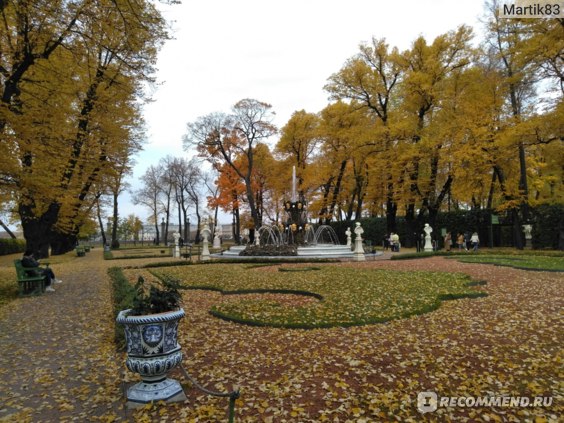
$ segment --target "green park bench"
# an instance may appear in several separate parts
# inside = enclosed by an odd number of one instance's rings
[[[84,245],[84,247],[83,247],[85,251],[86,252],[90,252],[91,248],[91,246],[89,245]]]
[[[84,257],[86,252],[84,247],[82,246],[77,246],[76,248],[76,252],[78,257]]]
[[[13,261],[16,269],[19,288],[19,296],[42,295],[45,291],[45,276],[42,275],[32,274],[41,271],[41,267],[36,267],[32,268],[28,267],[23,267],[19,258]]]

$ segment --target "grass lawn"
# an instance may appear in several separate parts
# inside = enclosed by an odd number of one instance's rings
[[[533,270],[564,271],[564,257],[529,255],[521,254],[523,255],[475,255],[457,256],[452,258],[465,263],[474,263],[493,264],[503,266],[513,267],[526,270]]]
[[[224,292],[223,300],[210,309],[214,315],[228,320],[260,326],[295,328],[305,328],[344,327],[383,322],[436,310],[442,301],[460,298],[485,296],[486,294],[475,289],[469,276],[460,273],[428,272],[419,271],[415,272],[383,270],[367,270],[334,266],[260,267],[242,264],[214,264],[206,265],[161,268],[151,271],[156,277],[178,279],[185,287],[208,289]]]
[[[184,292],[184,308],[187,313],[179,332],[179,343],[187,346],[183,365],[198,378],[224,391],[234,384],[240,385],[242,395],[237,404],[237,419],[243,422],[271,421],[303,422],[452,421],[509,421],[556,422],[562,410],[557,371],[562,339],[560,274],[541,272],[532,279],[527,271],[467,263],[436,257],[424,260],[380,261],[335,264],[307,263],[260,266],[256,264],[214,264],[123,270],[131,283],[141,273],[149,278],[174,278],[195,289]],[[417,410],[417,397],[421,391],[434,391],[440,396],[489,396],[550,397],[554,400],[551,406],[531,408],[483,407],[449,407],[424,415]],[[207,398],[195,392],[188,392],[193,401],[189,411],[181,409],[189,417],[206,421],[224,421],[226,401]],[[444,302],[438,299],[478,294],[487,291],[488,297]],[[226,318],[252,324],[243,325],[217,319],[209,311]],[[295,330],[267,326],[309,327],[313,330]],[[320,295],[322,299],[296,294],[295,290]],[[485,286],[469,286],[481,280],[488,280]],[[362,324],[390,320],[382,324]],[[403,319],[408,314],[421,314]]]
[[[13,261],[22,258],[22,254],[19,253],[2,256],[0,256],[0,308],[4,305],[16,299],[18,295],[18,286],[16,273]],[[76,253],[73,251],[63,255],[55,256],[45,260],[40,260],[41,263],[48,262],[51,267],[56,266],[62,263],[66,263],[77,259]]]

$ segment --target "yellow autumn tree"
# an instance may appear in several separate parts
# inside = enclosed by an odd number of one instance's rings
[[[140,115],[139,110],[143,82],[150,80],[157,49],[167,36],[164,21],[152,3],[145,1],[82,0],[73,2],[55,1],[18,1],[2,3],[3,29],[0,33],[0,81],[3,88],[0,107],[0,128],[1,144],[7,159],[0,169],[3,182],[0,189],[11,194],[21,221],[28,247],[44,255],[51,243],[55,246],[55,252],[64,252],[72,246],[84,214],[94,205],[91,190],[113,166],[110,157],[127,157],[138,148]]]
[[[373,38],[370,44],[360,44],[359,53],[347,60],[341,70],[331,76],[325,88],[331,95],[333,99],[350,101],[355,106],[366,109],[369,114],[373,116],[372,127],[372,134],[367,146],[371,152],[371,164],[369,168],[380,188],[384,183],[385,201],[384,210],[387,217],[388,231],[396,231],[397,200],[396,193],[398,181],[393,177],[391,164],[395,163],[396,159],[395,138],[395,124],[398,120],[397,113],[399,101],[398,94],[398,85],[403,78],[405,71],[405,62],[396,47],[390,48],[384,39]],[[372,209],[379,200],[376,195],[380,190],[367,187],[370,191],[370,201]]]

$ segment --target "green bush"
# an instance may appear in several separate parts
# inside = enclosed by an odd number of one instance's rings
[[[0,255],[5,255],[19,253],[23,253],[25,250],[26,244],[25,240],[17,239],[0,239]]]
[[[121,310],[129,309],[133,307],[135,296],[136,298],[136,291],[135,286],[131,285],[123,273],[121,268],[117,267],[108,268],[108,274],[112,282],[113,298],[114,316],[116,317]],[[124,347],[125,343],[125,336],[123,328],[116,324],[115,327],[115,340],[118,346]]]
[[[560,233],[564,230],[564,205],[560,204],[558,205],[542,205],[535,208],[531,211],[533,224],[532,238],[533,248],[538,249],[562,249],[560,237]]]

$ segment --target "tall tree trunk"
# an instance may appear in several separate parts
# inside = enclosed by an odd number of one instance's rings
[[[415,207],[414,203],[411,203],[407,206],[405,218],[406,222],[406,234],[408,235],[405,244],[406,247],[411,247],[412,238],[412,234],[417,233],[417,228],[415,212]]]
[[[195,239],[195,243],[198,244],[200,243],[201,239],[201,233],[200,229],[201,225],[201,217],[199,213],[199,211],[196,211],[197,226],[196,230]]]
[[[181,206],[179,202],[177,202],[178,210],[178,231],[177,231],[180,236],[184,236],[181,234],[183,234],[182,227],[183,229],[182,222],[182,211]]]
[[[113,214],[112,221],[113,221],[112,225],[111,244],[111,248],[119,248],[120,246],[117,234],[118,226],[118,217],[119,219],[118,210],[118,193],[113,193]]]
[[[326,220],[325,224],[329,224],[331,219],[333,216],[337,202],[341,189],[342,181],[346,168],[348,160],[343,160],[341,163],[332,195],[331,202],[329,206],[329,214],[330,218]]]
[[[527,179],[525,149],[524,145],[521,141],[519,145],[520,177],[519,184],[519,193],[521,198],[520,205],[522,217],[524,222],[528,222],[529,218],[529,208],[528,199],[529,195]]]
[[[78,227],[71,233],[62,233],[55,231],[51,232],[50,239],[51,253],[54,255],[59,255],[63,254],[72,250],[76,247],[77,243],[77,239]]]
[[[354,190],[353,190],[351,198],[347,208],[346,217],[346,221],[350,221],[352,219],[352,215],[354,210],[354,204],[357,194],[357,186],[355,186]]]
[[[184,227],[183,239],[187,242],[188,242],[190,238],[189,233],[190,232],[188,215],[187,214],[187,210],[185,206],[186,205],[183,205],[183,209]]]
[[[513,233],[513,239],[515,248],[522,250],[524,246],[521,229],[521,224],[518,209],[514,207],[509,211],[509,215],[512,223]],[[496,173],[500,185],[501,191],[506,201],[510,201],[514,200],[513,196],[507,194],[505,183],[505,176],[502,168],[494,164],[494,173]]]
[[[393,183],[388,183],[388,189],[386,201],[386,219],[387,233],[397,232],[396,216],[397,214],[397,205],[394,201],[393,196]]]
[[[236,208],[234,212],[235,214],[235,242],[238,244],[242,243],[241,242],[241,238],[240,215],[239,208]]]
[[[163,235],[163,241],[165,246],[168,246],[169,223],[170,217],[170,192],[169,192],[166,209],[165,216],[165,229]]]
[[[513,226],[513,236],[515,248],[522,250],[524,249],[524,245],[521,222],[519,216],[519,212],[517,208],[513,208],[510,212],[510,215],[512,219]]]
[[[493,206],[493,199],[495,191],[495,184],[497,176],[497,175],[496,171],[492,172],[492,179],[491,181],[489,193],[488,192],[487,206],[486,206],[488,210],[491,210]]]
[[[318,222],[320,225],[324,223],[328,225],[332,217],[328,212],[328,199],[333,178],[332,175],[326,183],[322,184],[320,188],[322,189],[323,195],[322,202],[322,206],[320,209]]]
[[[102,238],[102,242],[105,247],[107,243],[106,234],[104,229],[104,225],[102,220],[100,207],[98,198],[96,201],[96,212]]]
[[[218,216],[218,212],[219,206],[216,205],[214,209],[214,220],[215,224],[214,231],[214,238],[215,236],[215,229],[219,227]]]
[[[237,236],[236,225],[236,209],[233,209],[232,214],[232,234],[234,241],[236,244],[240,244],[240,243]]]
[[[250,177],[249,178],[245,178],[246,193],[246,197],[248,202],[248,205],[253,222],[254,226],[257,230],[261,225],[261,221],[255,202],[254,192],[252,191],[252,187]]]
[[[40,216],[35,216],[33,202],[19,203],[18,212],[20,216],[24,237],[26,241],[26,248],[35,254],[35,258],[48,258],[50,241],[51,229],[57,221],[60,205],[56,203],[51,203],[46,211]]]

